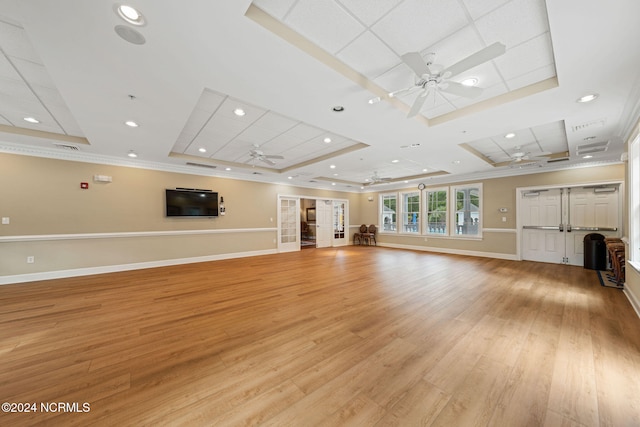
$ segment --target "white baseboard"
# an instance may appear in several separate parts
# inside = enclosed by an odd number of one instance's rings
[[[630,302],[635,311],[639,318],[640,318],[640,298],[633,293],[629,288],[625,287],[623,291],[623,292],[626,296]]]
[[[489,252],[484,252],[464,250],[441,248],[428,247],[422,246],[385,243],[378,243],[378,246],[393,248],[423,251],[441,253],[460,255],[482,257],[492,258],[519,261],[517,254],[509,254]]]
[[[0,285],[12,284],[54,279],[91,275],[133,270],[168,266],[220,260],[264,255],[277,253],[277,249],[270,249],[268,250],[252,251],[233,253],[196,257],[164,260],[136,263],[83,268],[53,271],[23,274],[7,276],[0,276]]]

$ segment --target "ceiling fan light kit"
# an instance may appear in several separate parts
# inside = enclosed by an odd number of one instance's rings
[[[479,97],[484,92],[482,88],[475,86],[478,80],[477,78],[468,78],[460,82],[448,80],[468,70],[498,57],[506,52],[506,45],[497,42],[461,60],[447,68],[434,63],[435,53],[429,53],[424,57],[418,52],[410,52],[401,56],[402,60],[415,74],[416,79],[414,85],[410,87],[391,92],[387,95],[391,98],[417,90],[421,91],[414,101],[407,117],[411,118],[419,114],[429,95],[433,96],[435,102],[435,93],[444,92],[456,96],[471,98]]]

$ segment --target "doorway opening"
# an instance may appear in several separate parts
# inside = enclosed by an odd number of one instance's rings
[[[308,199],[302,198],[300,201],[300,245],[301,249],[316,248],[317,244],[316,223],[317,219],[316,214],[316,199]]]

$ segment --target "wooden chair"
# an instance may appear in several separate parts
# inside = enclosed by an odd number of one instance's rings
[[[373,224],[372,223],[364,234],[363,232],[363,239],[370,245],[373,240],[374,245],[377,246],[376,236],[377,232],[377,227]]]
[[[625,282],[625,244],[619,239],[605,239],[607,250],[609,257],[610,264],[617,284],[620,285]]]
[[[360,227],[358,232],[354,233],[353,240],[353,244],[355,245],[357,240],[358,245],[363,244],[364,238],[364,234],[367,233],[368,229],[366,225],[367,224],[362,224]]]

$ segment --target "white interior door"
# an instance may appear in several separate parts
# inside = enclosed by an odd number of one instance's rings
[[[347,220],[348,214],[348,203],[345,201],[333,201],[333,219],[332,223],[333,229],[333,246],[347,245],[349,237],[346,224],[348,224]]]
[[[584,262],[584,238],[587,234],[596,232],[605,236],[619,236],[620,212],[620,194],[618,185],[594,186],[521,191],[520,214],[522,229],[522,259],[541,262],[560,263],[582,266]]]
[[[567,263],[582,266],[584,261],[584,237],[590,233],[598,233],[608,237],[619,236],[620,213],[619,209],[620,199],[619,188],[615,186],[571,188],[566,193],[568,209],[567,214],[568,218],[567,235]]]
[[[525,191],[521,192],[520,210],[522,229],[522,259],[527,260],[555,263],[562,263],[565,256],[565,241],[564,234],[561,230],[563,207],[562,189],[549,189],[545,190]]]
[[[329,247],[332,245],[332,236],[333,226],[332,222],[333,206],[332,201],[318,200],[316,202],[316,248]]]
[[[296,251],[300,249],[300,243],[299,239],[300,233],[299,208],[299,199],[297,198],[279,197],[278,202],[278,251],[281,252]]]

